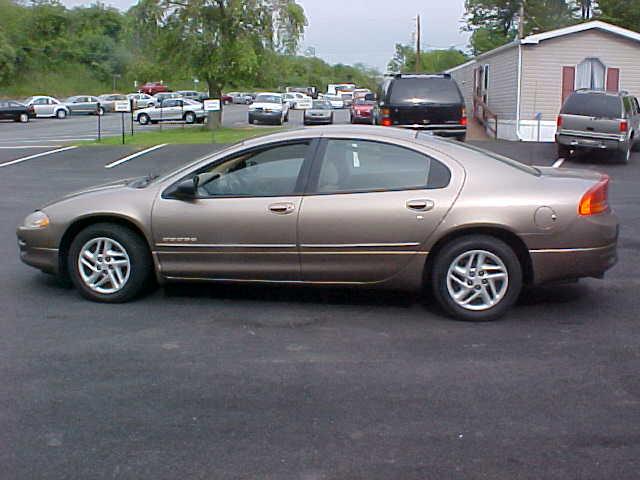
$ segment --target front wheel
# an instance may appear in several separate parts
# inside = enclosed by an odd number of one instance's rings
[[[196,115],[192,112],[187,112],[184,117],[185,122],[189,124],[191,124],[195,123],[196,119]]]
[[[255,119],[251,116],[249,116],[248,119],[248,123],[253,125],[255,123]]]
[[[56,112],[56,117],[59,119],[65,119],[67,115],[67,113],[65,110],[61,109]]]
[[[138,116],[138,121],[140,125],[146,125],[149,123],[150,119],[149,115],[143,113]]]
[[[21,123],[25,123],[29,122],[29,117],[27,113],[21,113],[18,118],[18,121]]]
[[[452,240],[438,253],[433,265],[431,279],[434,296],[442,308],[450,315],[458,319],[468,321],[483,321],[494,320],[505,314],[518,298],[523,284],[521,264],[513,249],[503,241],[491,236],[479,235],[472,235]]]
[[[73,240],[69,251],[67,267],[74,285],[85,298],[94,301],[112,303],[119,303],[129,301],[141,293],[144,289],[153,284],[153,264],[146,242],[137,234],[128,228],[117,224],[101,223],[84,228]]]
[[[631,148],[630,146],[621,151],[617,152],[616,158],[618,162],[624,164],[628,164],[630,160],[631,154]]]
[[[103,116],[105,114],[105,110],[104,107],[99,107],[96,112],[97,115],[99,116]]]

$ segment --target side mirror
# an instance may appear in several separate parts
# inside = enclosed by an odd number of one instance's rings
[[[182,181],[176,185],[172,195],[179,198],[196,198],[199,181],[199,178],[196,174],[196,176],[190,179],[186,179]]]

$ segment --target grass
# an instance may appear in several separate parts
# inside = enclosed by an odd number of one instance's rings
[[[177,128],[173,127],[149,132],[136,132],[133,137],[129,134],[125,134],[125,144],[139,146],[151,146],[159,144],[205,144],[214,143],[227,144],[239,142],[245,139],[276,132],[282,130],[282,127],[266,127],[258,128],[254,127],[232,128],[221,128],[212,133],[212,131],[201,127],[193,127]],[[93,141],[75,143],[81,145],[122,145],[122,136],[111,137],[103,138],[101,142]]]

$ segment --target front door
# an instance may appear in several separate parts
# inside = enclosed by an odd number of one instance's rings
[[[461,168],[452,163],[448,166],[437,160],[413,149],[376,141],[329,139],[321,146],[318,160],[313,167],[310,182],[310,190],[303,200],[299,220],[299,235],[302,276],[303,281],[322,282],[377,282],[390,278],[406,266],[416,255],[426,258],[422,246],[442,220],[452,205],[462,185]]]
[[[297,225],[300,208],[303,177],[309,163],[310,141],[274,145],[235,155],[213,163],[197,172],[199,181],[198,197],[187,201],[173,198],[165,193],[154,205],[152,222],[155,247],[163,275],[168,277],[268,281],[299,281],[300,269],[297,241]]]

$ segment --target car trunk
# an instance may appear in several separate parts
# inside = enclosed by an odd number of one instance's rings
[[[608,134],[619,135],[621,132],[621,120],[617,119],[591,116],[586,116],[566,114],[561,114],[561,130],[568,130],[572,131],[583,132],[588,135],[592,134]]]

